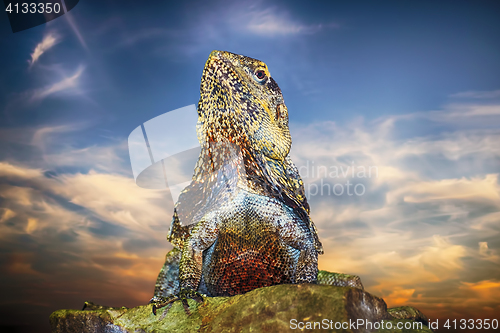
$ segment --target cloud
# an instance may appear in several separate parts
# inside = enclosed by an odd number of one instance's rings
[[[38,89],[32,92],[31,101],[37,101],[42,100],[48,96],[58,92],[69,91],[78,92],[79,79],[82,74],[84,70],[84,66],[79,66],[74,74],[59,81],[51,85],[44,88]]]
[[[409,182],[408,186],[403,186],[392,192],[390,197],[386,198],[389,202],[396,199],[393,198],[403,196],[404,202],[425,202],[437,200],[458,200],[462,199],[469,200],[476,200],[481,202],[490,201],[494,203],[500,201],[500,196],[498,182],[498,174],[490,174],[483,177],[474,177],[471,179],[460,178],[462,179],[446,179],[431,181],[425,181],[421,180],[412,182]]]
[[[5,162],[0,162],[0,177],[7,177],[5,176],[11,177],[22,178],[26,179],[34,177],[41,175],[40,174],[39,170],[24,168]]]
[[[84,49],[88,50],[88,47],[74,19],[73,18],[72,14],[68,12],[66,12],[64,16],[71,28],[77,37],[77,38]]]
[[[414,123],[416,121],[428,121],[435,125],[440,125],[444,124],[466,128],[474,128],[478,129],[491,128],[497,128],[496,124],[500,121],[500,104],[496,103],[485,104],[477,103],[451,103],[446,105],[440,110],[413,113],[394,116],[392,117],[392,121],[397,121],[401,125]]]
[[[183,56],[199,56],[200,52],[206,53],[214,49],[220,49],[231,50],[240,54],[259,54],[263,50],[268,49],[265,43],[272,43],[277,38],[289,37],[286,41],[294,41],[293,37],[306,36],[338,28],[338,24],[334,22],[303,22],[299,16],[295,15],[283,6],[271,6],[264,1],[244,2],[234,2],[220,1],[210,5],[208,9],[204,6],[189,9],[189,16],[193,18],[187,21],[189,25],[173,28],[169,30],[160,30],[153,27],[138,27],[135,32],[130,32],[118,43],[117,47],[135,43],[146,38],[158,37],[157,48],[154,52],[163,57],[167,55],[179,61],[179,54]],[[297,48],[283,43],[284,47],[296,49]],[[167,45],[167,39],[162,36],[169,36]],[[252,40],[256,37],[261,39]],[[258,44],[259,48],[255,49]]]
[[[67,133],[81,129],[84,126],[81,124],[63,124],[65,125],[53,126],[47,126],[41,127],[35,130],[32,137],[31,143],[43,149],[45,148],[46,142],[49,138],[55,134]]]
[[[46,218],[53,219],[52,214],[58,214],[72,216],[76,214],[81,216],[77,220],[85,220],[90,224],[102,221],[140,232],[144,231],[144,227],[157,225],[158,221],[168,219],[169,212],[165,210],[161,202],[164,197],[164,191],[142,189],[135,185],[134,180],[130,177],[114,174],[99,173],[92,170],[85,174],[81,173],[59,175],[55,174],[48,176],[44,170],[29,168],[5,162],[0,162],[0,177],[3,179],[1,197],[6,200],[12,202],[14,206],[6,206],[1,219],[5,221],[14,217],[26,216],[24,228],[32,229],[37,225],[41,226],[45,223],[61,224],[71,224],[74,218],[55,219],[51,222],[43,218],[44,212],[49,213]],[[25,216],[32,208],[34,215]],[[16,185],[8,185],[14,181]],[[22,210],[14,209],[20,206]]]
[[[60,42],[61,40],[58,34],[54,32],[48,32],[44,37],[40,43],[36,46],[32,54],[31,53],[30,67],[34,65],[35,61],[36,63],[41,56],[41,55]]]
[[[128,149],[126,139],[118,142],[113,142],[108,145],[96,145],[80,148],[74,147],[71,145],[66,145],[64,154],[54,151],[45,151],[43,156],[46,163],[54,167],[69,167],[85,169],[94,169],[100,172],[109,173],[109,174],[132,175],[129,162]],[[55,141],[57,137],[48,139],[49,143]]]
[[[500,108],[499,104],[461,104],[455,103],[433,111],[385,117],[368,122],[359,119],[343,124],[332,122],[313,123],[306,126],[293,124],[291,130],[293,139],[292,158],[302,174],[310,173],[304,179],[306,190],[309,185],[345,184],[348,179],[352,185],[361,184],[367,189],[363,195],[336,194],[308,196],[312,218],[316,224],[326,253],[319,259],[321,269],[360,275],[367,290],[383,297],[389,306],[412,305],[435,317],[449,317],[452,311],[467,316],[481,316],[481,309],[487,308],[490,313],[500,313],[495,298],[496,284],[487,283],[482,294],[471,286],[482,286],[481,281],[497,281],[496,277],[500,274],[498,248],[500,213],[500,175],[498,167],[500,160],[500,129],[494,120]],[[317,173],[323,167],[328,170],[353,168],[376,166],[379,172],[370,177],[351,173]],[[425,126],[435,129],[432,135],[424,135],[414,130],[416,119],[423,119]],[[455,303],[467,301],[467,307]]]
[[[126,139],[117,137],[107,137],[105,143],[81,147],[78,140],[83,130],[89,129],[92,124],[84,122],[75,123],[73,122],[64,124],[17,128],[0,129],[0,139],[3,143],[1,152],[9,151],[5,162],[10,161],[16,164],[29,163],[31,169],[17,169],[17,172],[25,172],[36,168],[45,169],[51,174],[53,170],[88,173],[91,169],[100,173],[121,175],[127,177],[132,177],[128,147]],[[10,168],[12,168],[12,164],[5,164],[0,171],[0,176]]]
[[[500,256],[497,254],[498,250],[489,249],[488,244],[488,242],[482,241],[484,242],[479,242],[479,256],[483,259],[496,263],[500,263]],[[497,221],[500,220],[499,218]]]
[[[0,208],[0,223],[2,223],[9,220],[11,218],[16,216],[17,214],[13,211],[7,208]]]
[[[468,118],[480,116],[500,116],[500,105],[496,104],[491,105],[471,104],[450,104],[445,111],[439,112],[433,112],[429,113],[429,119],[437,121],[451,121],[454,117]]]
[[[500,90],[495,90],[493,91],[467,91],[454,94],[450,95],[451,98],[463,98],[482,99],[488,99],[499,98],[500,96]]]
[[[156,276],[161,266],[163,257],[169,246],[165,238],[173,208],[167,199],[167,192],[138,188],[131,177],[91,171],[87,173],[59,174],[45,170],[7,162],[0,162],[0,260],[0,267],[7,275],[3,277],[4,287],[10,284],[22,283],[23,287],[38,291],[23,296],[23,291],[18,291],[17,296],[4,293],[3,301],[12,302],[24,297],[28,298],[33,302],[50,299],[50,303],[55,301],[54,294],[71,291],[80,303],[89,298],[98,300],[102,297],[101,303],[108,303],[120,295],[121,303],[131,306],[146,303],[151,296]],[[119,275],[121,282],[113,282]],[[37,280],[30,280],[29,276],[35,276]],[[50,288],[40,287],[49,284]],[[125,295],[122,290],[128,290]]]
[[[266,8],[257,8],[245,14],[240,14],[244,19],[243,21],[239,20],[239,24],[245,25],[249,32],[257,35],[264,36],[291,35],[304,34],[314,34],[326,28],[334,28],[339,26],[335,24],[317,24],[307,25],[293,19],[286,11],[272,7]]]
[[[20,110],[33,107],[33,105],[42,101],[47,97],[55,95],[61,96],[76,95],[83,95],[83,92],[80,87],[81,78],[84,71],[84,66],[79,66],[74,72],[74,73],[68,76],[61,71],[62,78],[58,81],[41,88],[27,90],[20,93],[13,94],[6,106],[4,110],[5,114],[12,116],[19,113]]]
[[[489,300],[493,299],[500,300],[500,281],[497,279],[493,279],[489,280],[484,280],[472,283],[462,282],[459,288],[460,292],[467,294],[470,297],[462,299],[461,302],[460,307],[467,309],[468,307],[477,308],[483,317],[492,318],[488,316],[496,317],[496,313],[500,310],[500,306],[497,302],[492,304]]]
[[[135,46],[136,44],[145,40],[153,39],[157,38],[168,37],[172,38],[174,33],[170,30],[159,28],[144,28],[146,29],[141,29],[135,32],[135,31],[126,35],[115,47],[119,48],[120,47],[128,47]]]

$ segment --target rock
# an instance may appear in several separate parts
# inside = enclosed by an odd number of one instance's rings
[[[50,321],[53,333],[93,333],[200,332],[289,332],[294,329],[315,329],[327,332],[433,332],[421,323],[427,320],[419,310],[409,307],[387,309],[386,303],[380,298],[357,288],[310,284],[293,285],[289,284],[256,289],[245,294],[231,297],[206,297],[202,304],[189,300],[192,315],[186,316],[181,302],[175,302],[167,311],[167,307],[158,309],[156,317],[152,312],[152,305],[139,306],[131,309],[103,307],[88,302],[85,310],[58,310],[51,314]],[[372,326],[370,330],[363,326],[355,327],[357,320],[369,321]],[[407,329],[419,325],[418,329]],[[398,323],[403,329],[397,328]]]
[[[403,307],[399,307],[388,309],[389,314],[394,318],[399,319],[408,319],[416,321],[421,322],[426,325],[428,325],[428,318],[421,312],[417,309],[412,307],[406,306],[401,306]]]

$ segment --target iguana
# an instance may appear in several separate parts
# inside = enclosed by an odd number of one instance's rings
[[[256,288],[287,283],[320,283],[363,288],[358,276],[322,272],[318,275],[318,255],[324,253],[316,229],[309,215],[310,211],[301,177],[289,156],[291,140],[288,124],[288,112],[280,89],[272,77],[266,64],[259,60],[223,51],[213,51],[206,62],[201,81],[198,111],[197,135],[201,146],[201,152],[194,171],[191,184],[182,191],[176,204],[168,238],[175,248],[168,253],[155,287],[153,311],[180,299],[189,314],[188,297],[202,302],[203,296],[230,296],[247,292]]]

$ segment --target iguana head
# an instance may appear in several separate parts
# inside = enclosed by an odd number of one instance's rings
[[[291,139],[288,126],[288,114],[280,88],[271,76],[266,64],[259,60],[223,51],[212,51],[205,65],[202,77],[200,91],[200,99],[198,107],[199,121],[197,130],[199,139],[202,147],[206,147],[210,142],[217,142],[228,141],[235,144],[242,150],[251,150],[250,154],[262,154],[268,158],[276,160],[282,160],[288,155],[291,145]]]

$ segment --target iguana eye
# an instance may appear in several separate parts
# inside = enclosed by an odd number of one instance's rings
[[[266,76],[266,72],[263,70],[259,70],[255,72],[255,76],[257,80],[257,81],[262,82],[267,78]]]
[[[256,72],[256,75],[258,79],[263,79],[265,76],[265,72],[262,70],[260,70]]]

